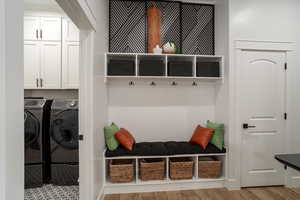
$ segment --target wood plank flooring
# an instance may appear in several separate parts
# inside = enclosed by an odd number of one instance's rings
[[[282,187],[264,187],[260,188],[248,188],[237,191],[229,191],[226,189],[211,189],[195,190],[185,191],[163,192],[146,193],[124,194],[120,194],[106,195],[105,200],[300,200],[300,189],[293,189]]]

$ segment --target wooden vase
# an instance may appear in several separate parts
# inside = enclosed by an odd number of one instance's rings
[[[153,53],[153,50],[156,46],[157,45],[161,46],[161,35],[160,31],[161,23],[161,12],[159,8],[157,6],[155,2],[152,2],[152,7],[148,9],[147,13],[148,29],[148,53]]]

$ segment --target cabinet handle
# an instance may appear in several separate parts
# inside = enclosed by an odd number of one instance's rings
[[[36,29],[36,39],[38,39],[38,29]]]
[[[42,88],[43,86],[43,79],[40,79],[40,84]]]
[[[40,37],[42,40],[43,37],[43,33],[41,28],[40,30]]]
[[[39,86],[39,81],[37,77],[36,79],[36,83],[37,89]]]

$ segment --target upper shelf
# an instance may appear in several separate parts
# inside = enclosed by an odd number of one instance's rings
[[[224,77],[224,57],[217,55],[195,55],[173,54],[157,54],[135,53],[105,53],[105,80],[112,78],[117,79],[121,78],[140,79],[184,79],[199,80],[222,81]]]

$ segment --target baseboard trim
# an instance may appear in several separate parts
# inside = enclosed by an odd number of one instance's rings
[[[104,192],[104,188],[103,186],[99,192],[97,199],[98,200],[104,200],[105,195]]]
[[[119,186],[105,186],[104,190],[104,194],[120,194],[133,193],[154,192],[168,191],[189,190],[201,189],[218,188],[224,188],[224,181],[214,181],[210,182],[198,182],[192,183],[194,182],[188,183],[175,183],[163,184],[143,185],[133,185],[127,186],[129,185]]]
[[[236,190],[240,190],[241,188],[241,186],[239,182],[235,179],[227,179],[225,183],[226,190],[227,189],[231,191]]]

